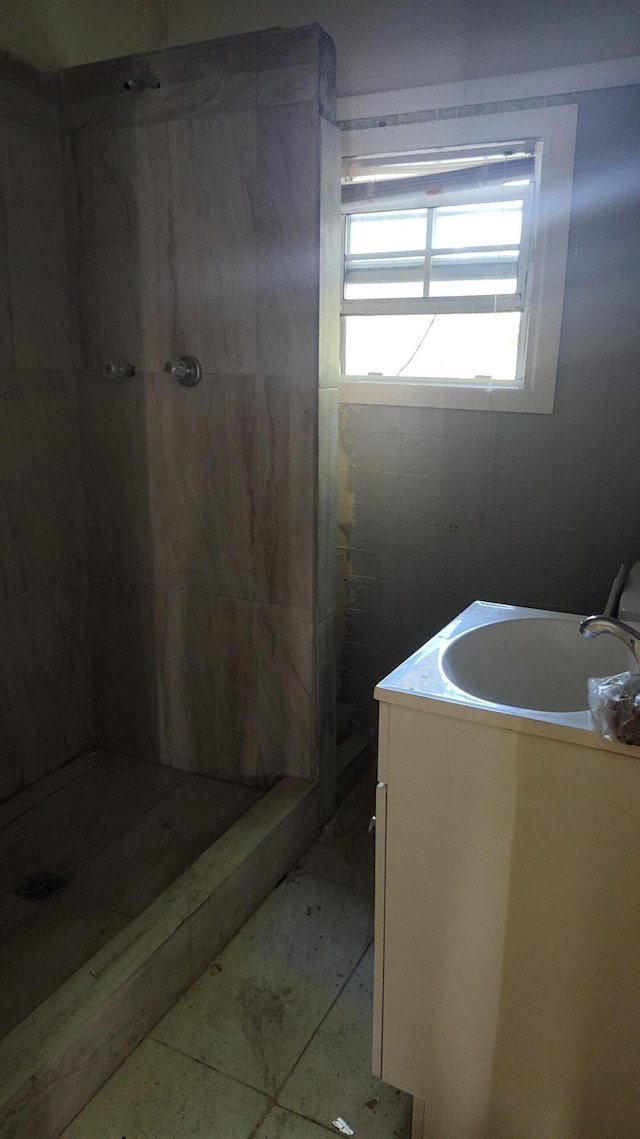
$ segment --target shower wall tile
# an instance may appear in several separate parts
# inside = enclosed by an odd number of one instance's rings
[[[2,268],[0,272],[0,367],[5,369],[13,366],[14,357],[13,334],[10,293],[10,282],[8,270],[8,246],[7,223],[4,186],[2,177],[0,177],[0,264]]]
[[[257,703],[256,607],[249,603],[171,589],[167,593],[168,628],[167,639],[167,669],[169,681],[169,709],[171,760],[175,766],[216,778],[251,783],[260,781],[256,764],[258,728]]]
[[[68,135],[80,130],[103,131],[115,128],[142,126],[174,119],[255,109],[256,98],[256,76],[249,73],[228,74],[190,71],[188,58],[174,69],[174,74],[167,79],[162,66],[156,69],[147,61],[138,66],[130,59],[118,60],[118,75],[113,72],[103,77],[103,94],[96,94],[92,83],[84,91],[77,83],[76,68],[62,74],[61,83],[63,95],[62,114],[62,132]],[[123,85],[140,73],[157,75],[161,87],[129,91]],[[117,61],[103,61],[111,64]]]
[[[258,769],[260,777],[268,782],[283,773],[302,778],[311,778],[316,755],[314,627],[313,615],[310,610],[274,605],[260,605],[258,613],[257,642],[258,670]]]
[[[320,232],[319,267],[320,279],[319,302],[319,387],[337,387],[340,367],[340,330],[341,252],[342,238],[340,204],[340,178],[342,147],[342,133],[337,126],[322,119],[320,125]]]
[[[16,368],[65,368],[73,366],[73,360],[67,256],[64,229],[63,177],[61,140],[53,135],[23,124],[0,118],[0,151],[3,157],[0,173],[5,212],[7,269],[13,338],[13,358]]]
[[[317,392],[311,372],[293,376],[263,376],[258,379],[256,407],[258,420],[257,531],[258,536],[259,596],[261,600],[307,608],[312,607],[314,584],[316,449]]]
[[[85,372],[77,376],[83,458],[83,479],[85,496],[89,571],[99,576],[147,582],[159,580],[160,497],[159,477],[160,467],[161,416],[157,378],[151,375],[136,375],[130,379],[110,380],[96,372]]]
[[[147,584],[95,578],[90,579],[90,631],[96,744],[104,749],[151,760],[169,759],[169,744],[167,721],[166,654],[166,608],[164,590]]]
[[[216,777],[268,786],[283,774],[305,776],[317,771],[318,717],[323,714],[322,746],[331,733],[329,652],[315,653],[318,611],[330,617],[331,587],[317,607],[318,547],[318,302],[320,290],[320,31],[281,30],[74,70],[63,79],[69,198],[78,202],[79,226],[71,225],[79,286],[82,427],[91,592],[91,633],[98,745]],[[205,373],[199,386],[186,390],[161,371],[167,358],[190,353],[200,358]],[[331,434],[336,392],[323,392],[323,506],[330,531]],[[99,375],[105,359],[134,363],[139,375],[115,385]],[[158,74],[161,89],[125,94],[121,85],[135,70]],[[317,671],[324,668],[323,697],[317,694]],[[331,331],[327,322],[325,357],[331,356]]]
[[[87,369],[100,371],[107,360],[134,364],[138,369],[160,370],[168,356],[167,332],[160,333],[160,282],[170,270],[167,254],[170,229],[168,163],[168,126],[164,123],[137,128],[78,134],[72,141],[71,154],[77,180],[79,207],[76,272],[80,285],[80,338]]]
[[[266,107],[311,101],[318,96],[318,68],[315,61],[292,66],[261,71],[257,75],[257,107]]]
[[[103,128],[156,121],[219,110],[230,111],[243,110],[256,105],[256,73],[297,69],[313,63],[317,75],[319,47],[324,47],[325,37],[317,25],[300,28],[276,28],[215,40],[208,39],[206,28],[198,35],[190,18],[185,43],[180,43],[180,35],[171,39],[174,46],[167,50],[105,60],[64,70],[60,77],[63,130],[67,132],[84,128]],[[134,92],[125,90],[124,83],[141,74],[151,74],[159,80],[160,88]]]
[[[164,374],[156,380],[160,394],[162,426],[162,456],[158,477],[158,489],[162,505],[161,544],[159,574],[168,585],[182,589],[193,588],[212,594],[248,599],[257,596],[256,551],[257,502],[256,441],[256,378],[248,375],[205,375],[199,385],[190,390]]]
[[[24,371],[4,372],[0,373],[0,436],[3,440],[0,455],[0,596],[9,596],[81,577],[85,569],[85,543],[78,418],[74,376],[58,372]]]
[[[91,699],[86,632],[86,591],[83,584],[69,582],[7,598],[0,603],[0,750],[2,757],[0,780],[6,792],[30,785],[91,745]]]
[[[39,70],[5,52],[0,52],[0,116],[56,134],[60,134],[60,119],[58,95],[59,87],[58,74]]]
[[[308,373],[317,367],[318,355],[319,243],[319,120],[317,104],[309,103],[264,109],[258,112],[258,187],[256,196],[258,217],[258,371],[265,374]]]
[[[317,517],[317,591],[316,595],[317,617],[321,621],[335,613],[336,600],[335,553],[335,537],[337,529],[338,419],[338,393],[336,388],[321,388],[319,392],[318,423]]]
[[[163,302],[162,325],[169,331],[164,350],[170,355],[191,354],[197,356],[206,372],[252,373],[256,371],[257,341],[256,191],[257,169],[256,115],[252,112],[238,114],[197,117],[171,122],[168,127],[168,154],[166,158],[170,207],[168,265],[162,267],[167,289]]]

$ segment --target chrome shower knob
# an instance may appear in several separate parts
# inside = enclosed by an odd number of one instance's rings
[[[115,361],[107,361],[103,367],[103,373],[106,377],[114,379],[131,377],[135,375],[135,367],[131,364],[122,363]]]
[[[174,360],[168,360],[164,369],[166,373],[173,376],[182,385],[186,387],[191,387],[197,385],[200,381],[202,377],[202,369],[200,363],[195,357],[189,356],[185,356]]]

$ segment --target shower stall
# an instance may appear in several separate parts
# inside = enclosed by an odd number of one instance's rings
[[[339,237],[339,133],[335,123],[335,59],[329,38],[316,26],[268,31],[43,74],[8,56],[0,56],[0,614],[0,957],[5,995],[0,1012],[0,1137],[55,1136],[166,1008],[210,960],[311,840],[335,804],[335,515]]]

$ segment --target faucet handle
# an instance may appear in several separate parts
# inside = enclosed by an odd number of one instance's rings
[[[202,377],[202,369],[200,363],[195,357],[189,356],[185,356],[174,360],[167,361],[164,369],[166,373],[173,376],[182,386],[191,387],[197,385],[200,381]]]

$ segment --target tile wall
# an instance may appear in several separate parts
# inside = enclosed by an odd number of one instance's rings
[[[318,537],[332,532],[337,421],[336,373],[319,360],[337,317],[337,301],[319,316],[319,297],[329,288],[326,249],[338,242],[337,212],[332,213],[333,240],[328,233],[324,185],[338,186],[339,131],[323,117],[331,114],[332,45],[317,27],[264,33],[74,69],[61,76],[69,196],[75,207],[69,213],[79,316],[78,385],[87,517],[91,636],[97,744],[225,779],[268,785],[281,775],[317,775],[320,747],[328,752],[334,693],[334,563],[331,544]],[[162,371],[166,360],[187,353],[200,358],[205,376],[198,387],[185,389]],[[136,377],[114,383],[100,374],[105,359],[135,364]],[[160,89],[124,92],[124,81],[140,70],[158,75]]]
[[[0,388],[0,801],[34,782],[88,746],[92,739],[88,649],[86,634],[86,552],[80,468],[79,420],[74,375],[72,316],[64,234],[64,181],[56,77],[38,74],[4,56],[0,60]]]
[[[376,682],[475,598],[584,613],[602,609],[619,565],[640,559],[640,321],[640,198],[640,88],[628,87],[567,97],[580,104],[570,245],[555,409],[553,416],[347,405],[340,407],[339,601],[344,617],[339,697],[359,723],[374,724],[377,710],[371,695]]]

